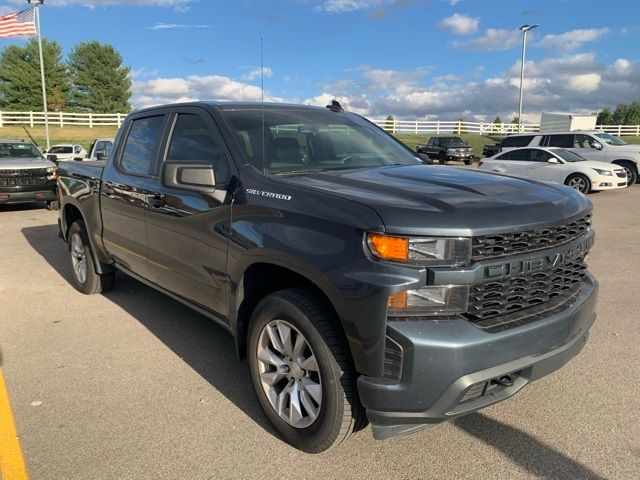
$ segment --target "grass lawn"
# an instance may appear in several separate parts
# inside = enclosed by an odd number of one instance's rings
[[[79,143],[86,149],[95,138],[114,138],[117,131],[117,127],[105,127],[105,126],[90,128],[83,126],[71,126],[62,128],[51,126],[50,131],[51,144]],[[29,134],[42,149],[46,148],[45,133],[44,126],[33,127],[12,125],[0,128],[0,139],[9,140],[30,140]]]

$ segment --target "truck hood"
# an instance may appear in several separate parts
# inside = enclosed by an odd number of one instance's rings
[[[605,147],[611,150],[617,152],[631,152],[635,154],[639,154],[640,152],[640,145],[636,144],[618,145],[613,145],[609,144]]]
[[[453,235],[468,236],[530,229],[538,226],[559,223],[590,208],[591,204],[583,195],[565,186],[522,179],[473,170],[448,167],[415,165],[374,168],[312,174],[298,177],[277,177],[276,181],[304,187],[315,191],[338,196],[370,206],[377,212],[387,232],[420,235]]]
[[[46,168],[55,167],[56,165],[52,162],[45,159],[32,158],[16,157],[5,157],[0,160],[0,171],[4,169],[23,169],[42,168]]]

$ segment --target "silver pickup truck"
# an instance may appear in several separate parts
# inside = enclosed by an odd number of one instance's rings
[[[0,140],[0,205],[7,204],[37,202],[46,202],[47,208],[52,208],[57,201],[56,164],[44,158],[33,144],[29,142],[10,140]]]

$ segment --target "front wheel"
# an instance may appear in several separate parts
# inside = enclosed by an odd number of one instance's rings
[[[72,279],[72,283],[75,288],[82,293],[87,294],[95,294],[107,291],[113,286],[115,276],[114,272],[102,274],[97,273],[92,257],[91,248],[83,221],[79,220],[72,224],[68,233],[68,240],[69,256],[73,274]]]
[[[320,453],[340,444],[365,426],[366,420],[365,413],[357,397],[356,380],[348,349],[342,336],[334,325],[332,314],[320,299],[310,292],[302,289],[287,289],[269,295],[260,302],[253,313],[249,329],[248,354],[253,385],[262,408],[271,422],[286,441],[298,449],[311,453]]]
[[[572,174],[566,180],[565,184],[574,189],[579,191],[584,194],[587,194],[591,189],[591,183],[589,179],[585,175],[579,174]]]
[[[471,165],[472,161],[471,159],[465,159],[464,162],[464,164],[468,166]]]

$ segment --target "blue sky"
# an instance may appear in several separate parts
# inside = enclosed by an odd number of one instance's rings
[[[260,37],[264,38],[265,89],[270,100],[322,104],[336,96],[352,110],[374,117],[387,116],[492,120],[498,114],[508,121],[517,108],[521,43],[517,27],[524,23],[540,23],[540,27],[530,34],[527,51],[524,117],[537,122],[541,110],[591,111],[640,98],[640,23],[640,3],[634,0],[605,2],[596,0],[246,0],[225,1],[189,0],[47,0],[42,12],[44,36],[59,41],[67,52],[78,41],[95,39],[114,44],[132,69],[134,106],[197,99],[255,100],[260,97],[260,79],[255,70],[260,65]],[[0,0],[0,12],[11,11],[27,3],[20,0]],[[0,47],[13,41],[0,39]]]

